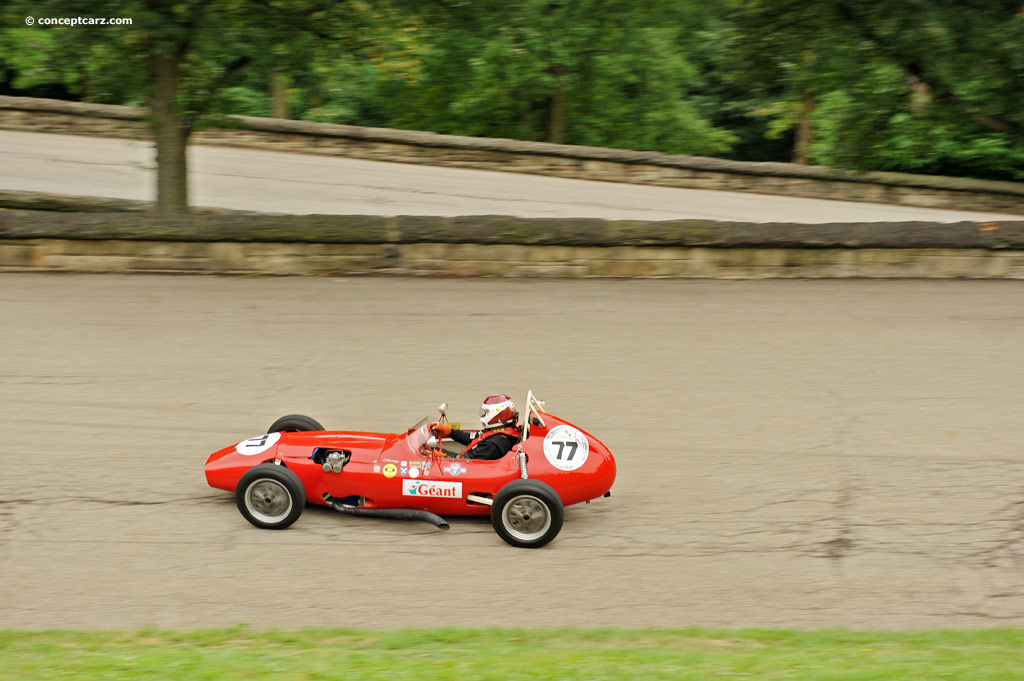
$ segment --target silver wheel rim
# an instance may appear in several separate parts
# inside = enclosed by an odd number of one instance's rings
[[[523,494],[513,497],[503,507],[501,515],[503,526],[510,535],[519,540],[528,542],[540,539],[551,526],[551,515],[547,505],[537,497]]]
[[[271,524],[283,521],[291,512],[293,505],[292,497],[285,486],[277,480],[265,478],[252,481],[245,491],[244,498],[245,505],[250,514],[259,521]]]

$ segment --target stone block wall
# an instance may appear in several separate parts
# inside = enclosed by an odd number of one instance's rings
[[[225,117],[219,126],[204,129],[192,136],[195,143],[339,156],[384,161],[482,169],[604,181],[882,203],[949,209],[1024,214],[1024,184],[969,179],[881,172],[855,172],[831,168],[780,163],[754,163],[644,151],[636,151],[445,135],[434,133],[237,116]],[[0,129],[141,139],[150,138],[144,111],[130,107],[0,96]]]
[[[533,219],[499,216],[435,217],[211,215],[166,216],[136,213],[47,213],[0,211],[0,271],[71,272],[149,272],[299,275],[396,275],[517,277],[816,278],[983,278],[1024,279],[1024,221],[1003,223],[793,224],[774,225],[691,221],[661,222]]]

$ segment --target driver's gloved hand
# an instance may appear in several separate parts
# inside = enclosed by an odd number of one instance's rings
[[[449,424],[445,423],[433,423],[430,427],[431,431],[441,437],[447,437],[452,433],[452,428]]]

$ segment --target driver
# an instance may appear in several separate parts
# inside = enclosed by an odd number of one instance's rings
[[[512,448],[519,439],[522,431],[517,427],[518,411],[509,395],[497,394],[487,397],[482,404],[481,420],[482,430],[476,432],[455,429],[446,423],[432,423],[429,429],[440,438],[448,437],[460,444],[467,446],[463,453],[467,459],[490,460],[500,459]]]

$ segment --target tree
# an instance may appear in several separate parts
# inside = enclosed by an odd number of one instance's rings
[[[847,167],[1024,179],[1024,14],[1020,0],[909,0],[897,4],[870,0],[306,0],[105,0],[14,0],[4,11],[12,27],[26,16],[130,16],[131,27],[0,28],[0,85],[38,95],[149,105],[159,161],[158,199],[162,210],[183,210],[188,195],[184,152],[191,132],[219,114],[288,115],[302,119],[485,136],[723,156],[752,160],[789,160]]]
[[[776,132],[792,127],[802,118],[808,126],[812,120],[817,131],[808,153],[817,162],[850,167],[943,172],[1024,180],[1024,59],[1019,45],[1024,44],[1024,23],[1019,2],[970,0],[910,0],[899,4],[851,0],[733,0],[734,19],[728,56],[723,62],[735,79],[775,102],[764,111],[777,119]]]
[[[688,9],[697,3],[666,0],[481,0],[473,2],[422,2],[414,9],[421,18],[423,48],[416,78],[392,95],[399,102],[395,126],[420,127],[444,133],[541,140],[548,142],[663,150],[668,152],[712,154],[728,151],[734,137],[727,131],[715,128],[690,95],[702,86],[700,72],[689,60],[683,36],[699,28]]]
[[[16,31],[22,41],[36,39],[35,33],[45,32],[43,67],[60,73],[67,84],[88,99],[103,101],[112,87],[129,98],[137,98],[148,104],[157,162],[157,211],[170,213],[187,212],[188,204],[187,144],[190,137],[206,114],[213,110],[217,98],[247,69],[259,64],[269,74],[268,62],[294,45],[300,53],[314,40],[344,41],[366,6],[316,0],[181,0],[172,3],[161,0],[109,0],[103,3],[83,0],[44,0],[10,7],[7,16],[94,17],[131,17],[131,26],[91,25],[23,28]]]

